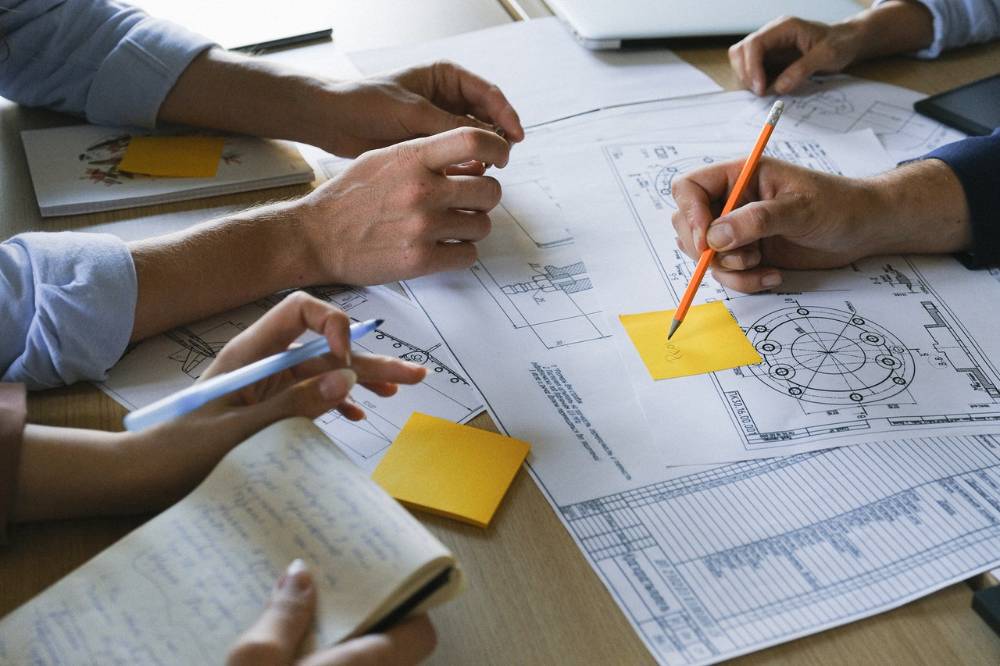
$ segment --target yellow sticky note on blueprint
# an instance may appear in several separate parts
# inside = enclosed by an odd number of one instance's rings
[[[128,147],[119,165],[121,171],[154,176],[199,178],[215,178],[224,145],[224,137],[190,136],[137,136],[130,139]]]
[[[763,361],[722,301],[715,301],[707,304],[692,306],[671,340],[666,339],[674,314],[672,310],[618,316],[653,379],[658,380],[707,373],[747,365],[759,364]]]
[[[398,501],[406,505],[483,527],[487,527],[530,449],[527,442],[415,412],[408,420],[372,475],[373,480]]]

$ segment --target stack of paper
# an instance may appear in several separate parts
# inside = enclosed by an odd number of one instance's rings
[[[366,72],[429,58],[450,57],[497,80],[533,129],[498,176],[505,190],[490,237],[478,244],[479,259],[471,269],[408,281],[406,286],[485,397],[487,407],[502,431],[533,443],[530,471],[656,660],[668,665],[711,663],[883,611],[995,565],[1000,562],[1000,380],[995,316],[978,306],[984,292],[1000,295],[994,276],[968,273],[950,258],[876,257],[839,270],[803,272],[786,277],[785,293],[744,297],[707,278],[697,299],[738,335],[743,354],[720,370],[701,362],[718,350],[682,357],[648,340],[668,323],[653,316],[626,316],[675,309],[694,265],[675,245],[673,185],[683,174],[721,161],[746,157],[771,102],[744,92],[709,94],[649,103],[626,87],[550,83],[549,88],[576,93],[572,101],[524,83],[554,77],[601,79],[601,66],[548,67],[580,54],[534,42],[528,37],[560,26],[505,26],[506,46],[532,55],[484,62],[492,52],[460,37],[405,50],[357,55],[356,62]],[[961,136],[912,112],[916,92],[838,76],[789,97],[769,154],[806,167],[849,176],[871,175]],[[658,97],[698,93],[678,62]]]

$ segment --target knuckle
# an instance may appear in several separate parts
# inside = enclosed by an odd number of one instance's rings
[[[406,252],[406,264],[411,270],[423,272],[432,265],[434,257],[434,249],[432,245],[422,243],[411,245]]]
[[[408,141],[397,144],[390,149],[396,161],[401,164],[411,164],[419,161],[418,152],[418,145],[414,142]],[[372,153],[377,153],[382,151],[372,151]]]
[[[286,297],[284,302],[288,304],[286,307],[296,310],[300,310],[303,309],[312,303],[316,299],[307,292],[303,290],[297,290]]]
[[[476,128],[469,127],[465,127],[457,130],[457,131],[465,149],[470,155],[478,155],[484,146],[483,131]]]
[[[422,178],[417,178],[407,181],[400,189],[399,194],[402,199],[403,205],[408,208],[420,208],[426,205],[432,196],[433,190],[432,185]]]
[[[410,225],[410,236],[414,239],[418,240],[430,234],[436,226],[436,220],[434,216],[428,213],[423,213],[414,216],[411,220]]]

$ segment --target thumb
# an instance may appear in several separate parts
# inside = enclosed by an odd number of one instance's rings
[[[290,664],[294,660],[300,644],[312,624],[316,606],[316,593],[312,577],[305,563],[299,558],[292,562],[276,584],[266,608],[259,618],[238,640],[229,654],[228,666],[256,666]]]
[[[790,199],[777,198],[764,201],[751,202],[720,218],[709,227],[707,235],[708,246],[717,251],[731,251],[767,237],[783,235],[797,225],[802,214],[801,203],[796,204]]]
[[[492,126],[470,117],[451,113],[437,106],[428,100],[422,98],[413,108],[410,116],[407,120],[406,127],[416,136],[430,136],[461,127],[472,127],[481,129],[492,130]]]

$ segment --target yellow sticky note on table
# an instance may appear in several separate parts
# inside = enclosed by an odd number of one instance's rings
[[[761,363],[762,359],[723,303],[716,301],[690,308],[683,323],[668,342],[667,335],[675,311],[661,311],[618,316],[653,379],[658,380],[706,373],[748,365]]]
[[[200,178],[215,178],[224,146],[224,137],[190,136],[139,136],[130,138],[129,144],[119,165],[121,171],[132,173],[156,176]]]
[[[487,527],[530,449],[526,442],[420,413],[413,413],[372,475],[373,480],[404,505],[471,523],[480,527]]]

